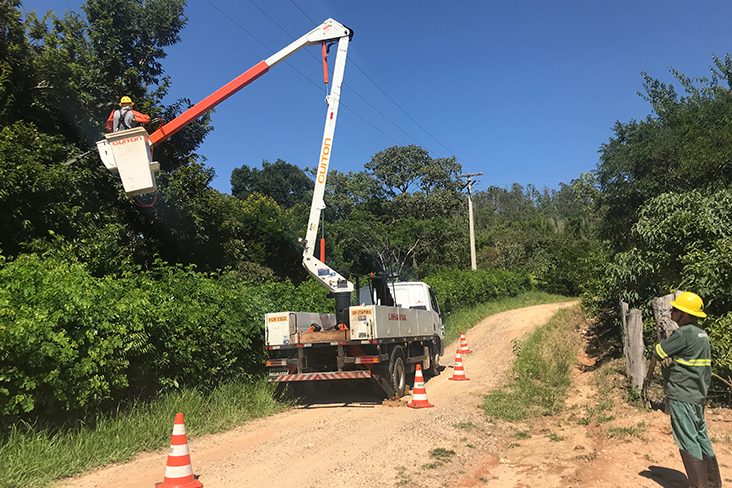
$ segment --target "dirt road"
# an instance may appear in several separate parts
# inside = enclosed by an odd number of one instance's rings
[[[188,439],[194,472],[207,488],[274,487],[362,487],[366,486],[449,487],[489,486],[498,488],[595,486],[600,487],[644,486],[670,488],[686,486],[681,463],[672,440],[667,419],[659,412],[639,413],[644,420],[618,413],[617,425],[646,425],[643,436],[615,440],[599,433],[609,425],[577,423],[585,405],[598,401],[587,376],[575,371],[575,381],[564,417],[539,419],[523,426],[489,421],[478,407],[484,394],[505,381],[505,372],[513,360],[510,339],[521,337],[549,319],[559,309],[573,304],[565,303],[530,307],[489,317],[467,333],[471,353],[462,358],[468,381],[451,382],[453,358],[443,359],[443,374],[426,381],[427,399],[436,407],[415,410],[401,406],[386,406],[367,388],[327,393],[328,402],[314,403],[265,419],[256,420],[227,433]],[[127,464],[107,467],[71,480],[60,486],[79,488],[150,488],[163,479],[168,450],[139,456]],[[729,429],[729,415],[710,413],[708,417],[712,436],[718,426]],[[731,452],[728,444],[718,453],[725,478],[724,454]],[[445,350],[454,351],[458,345],[454,343]]]
[[[467,473],[481,463],[496,447],[490,433],[482,431],[487,422],[477,406],[483,394],[504,380],[504,372],[512,362],[511,340],[546,322],[556,310],[570,304],[550,304],[499,314],[487,319],[466,334],[472,353],[464,356],[463,363],[469,381],[451,382],[453,358],[446,354],[441,363],[447,366],[440,375],[426,381],[427,399],[436,407],[417,410],[403,407],[384,406],[370,388],[335,392],[329,397],[340,397],[340,402],[311,404],[269,418],[253,421],[230,432],[198,438],[188,438],[194,472],[207,487],[346,487],[410,485],[432,487],[445,486],[446,480]],[[105,468],[72,480],[62,486],[80,488],[103,487],[151,487],[163,478],[168,452],[140,455],[129,463]],[[436,462],[428,453],[437,448],[456,451],[452,459],[435,469],[422,469],[423,465]],[[452,344],[445,351],[454,351],[459,344]]]

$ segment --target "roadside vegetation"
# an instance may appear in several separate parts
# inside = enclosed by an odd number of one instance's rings
[[[506,388],[496,389],[485,396],[482,406],[483,410],[491,417],[513,422],[525,420],[530,417],[556,414],[562,410],[566,392],[571,383],[571,373],[576,361],[577,355],[583,345],[581,330],[585,325],[585,318],[579,306],[558,311],[547,324],[535,330],[528,338],[521,340],[514,340],[513,349],[516,356],[510,374],[509,384]]]
[[[535,305],[564,302],[572,300],[568,297],[535,290],[531,290],[516,296],[478,304],[473,306],[455,310],[448,316],[445,322],[445,344],[451,343],[459,338],[461,332],[466,332],[487,317],[499,313]]]
[[[223,384],[207,394],[188,388],[168,393],[150,401],[139,401],[113,412],[98,414],[86,419],[55,426],[41,423],[20,422],[12,426],[0,447],[0,486],[10,488],[32,488],[45,486],[52,481],[111,463],[124,462],[141,452],[158,450],[169,445],[176,412],[184,412],[187,435],[191,437],[228,430],[249,420],[270,415],[288,408],[290,404],[274,398],[275,387],[262,379],[253,381],[239,381]]]

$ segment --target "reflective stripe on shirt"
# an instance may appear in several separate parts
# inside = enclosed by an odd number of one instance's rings
[[[674,361],[680,364],[691,366],[697,366],[701,367],[706,366],[711,366],[711,359],[694,359],[686,360],[682,358],[675,358]]]

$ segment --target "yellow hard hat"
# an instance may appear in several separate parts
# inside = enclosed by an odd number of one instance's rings
[[[707,316],[703,309],[704,305],[702,299],[697,294],[690,292],[682,292],[671,304],[674,308],[698,317],[705,317]]]
[[[129,96],[123,96],[121,99],[119,104],[120,106],[127,103],[133,105],[135,105],[134,104]]]

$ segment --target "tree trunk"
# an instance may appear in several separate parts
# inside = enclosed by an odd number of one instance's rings
[[[677,290],[676,292],[664,296],[653,300],[652,305],[654,317],[657,329],[657,338],[659,344],[667,339],[679,326],[670,318],[671,305],[669,304],[683,292]],[[664,397],[664,413],[669,414],[669,409],[668,398]],[[666,384],[665,379],[663,386],[665,392]]]
[[[645,347],[643,340],[643,326],[642,315],[639,310],[629,310],[629,305],[621,300],[620,304],[624,354],[626,359],[626,365],[627,375],[633,388],[640,393],[646,373],[646,367],[644,355]]]
[[[668,338],[679,326],[671,320],[670,315],[671,306],[670,302],[674,300],[681,294],[681,291],[677,291],[673,293],[653,300],[652,305],[655,323],[656,321],[658,342],[662,342]]]

